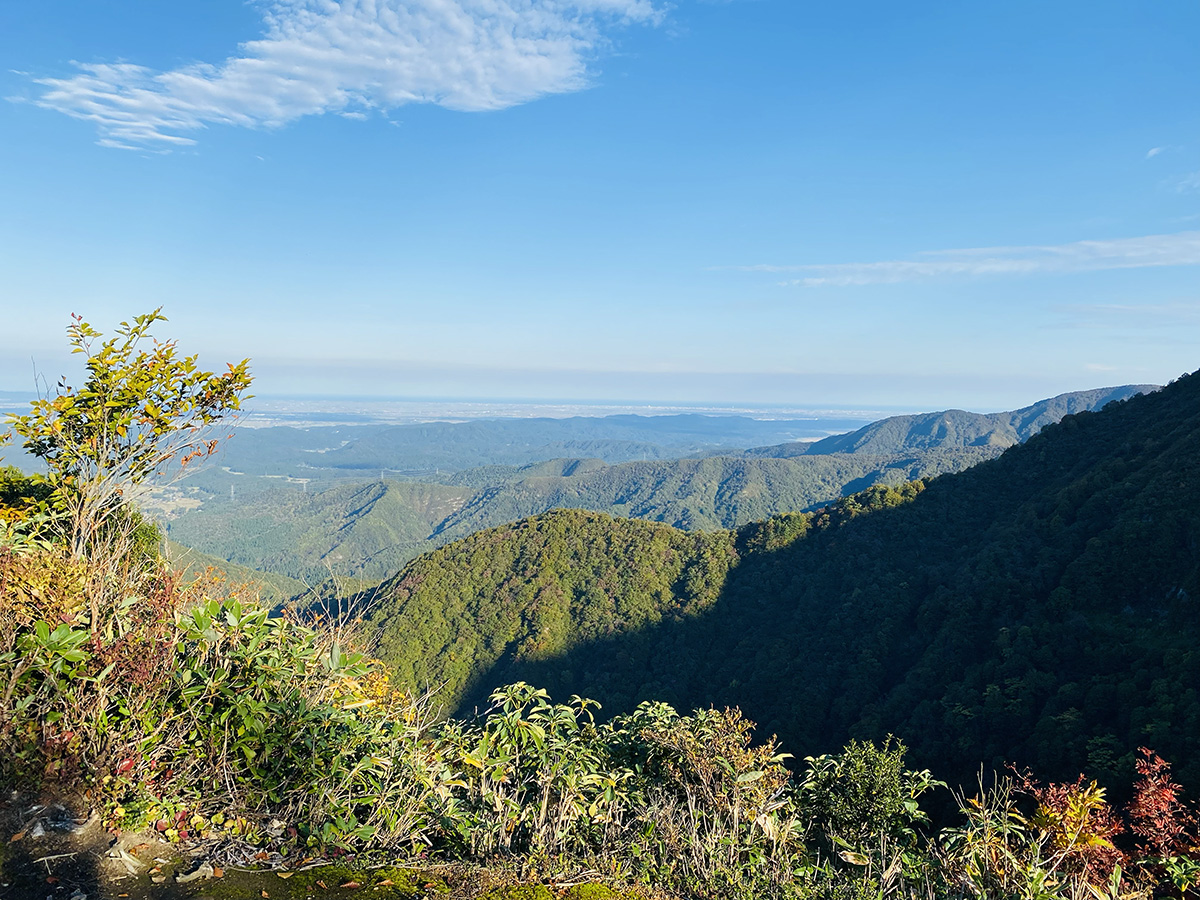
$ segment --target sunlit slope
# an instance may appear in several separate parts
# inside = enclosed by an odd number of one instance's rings
[[[722,457],[652,462],[635,462],[612,466],[595,464],[580,471],[572,460],[570,474],[559,474],[548,464],[510,472],[501,483],[482,489],[442,524],[439,531],[453,537],[555,508],[583,508],[618,516],[647,519],[686,529],[710,530],[733,527],[783,512],[808,510],[877,483],[893,484],[962,469],[999,453],[973,449],[942,452],[937,450],[901,456],[842,455],[787,459],[741,459]]]
[[[827,514],[786,516],[711,537],[693,555],[660,562],[664,542],[687,554],[679,532],[655,531],[654,541],[629,543],[628,523],[571,513],[549,529],[539,519],[474,537],[417,560],[378,594],[376,619],[386,636],[388,654],[407,678],[466,686],[468,702],[499,682],[522,676],[563,696],[575,692],[597,697],[613,712],[654,696],[684,705],[735,704],[794,746],[830,750],[848,736],[902,735],[921,759],[966,777],[979,761],[1030,763],[1046,774],[1118,774],[1133,747],[1149,743],[1200,775],[1200,653],[1196,652],[1200,590],[1200,379],[1194,376],[1099,412],[1073,416],[999,458],[908,492],[880,488],[839,503]],[[616,592],[661,574],[676,587],[655,593],[640,622],[614,615]],[[693,602],[678,575],[693,565],[708,573],[716,599]],[[443,660],[459,645],[490,648],[453,673]],[[538,622],[552,608],[554,642],[537,646]],[[594,549],[577,560],[564,549],[573,540]],[[621,554],[600,554],[612,535]],[[449,627],[452,641],[424,637]],[[698,610],[697,615],[668,615],[673,608]],[[700,564],[706,553],[720,564]]]
[[[166,545],[166,556],[174,570],[181,573],[186,581],[197,578],[220,579],[231,588],[247,588],[251,594],[257,593],[264,602],[272,605],[285,602],[303,593],[306,589],[305,583],[277,574],[263,572],[209,555],[173,541],[168,541]]]

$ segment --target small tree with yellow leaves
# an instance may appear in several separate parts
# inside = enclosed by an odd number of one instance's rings
[[[109,340],[76,314],[67,330],[73,353],[86,355],[86,378],[78,388],[61,379],[54,394],[32,402],[29,414],[8,416],[9,433],[3,441],[19,435],[26,450],[44,461],[49,472],[35,477],[50,489],[61,533],[72,557],[104,565],[128,561],[138,517],[130,502],[132,489],[168,475],[178,474],[186,465],[213,453],[218,445],[211,429],[222,419],[237,410],[250,383],[249,360],[227,366],[226,372],[216,373],[199,369],[196,355],[181,356],[174,341],[160,341],[149,334],[154,323],[167,320],[159,308],[123,323]],[[93,598],[92,627],[97,628],[99,598]]]

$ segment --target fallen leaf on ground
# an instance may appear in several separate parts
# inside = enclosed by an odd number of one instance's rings
[[[360,883],[353,881],[349,881],[342,884],[338,887],[350,889],[355,889],[361,887]]]
[[[277,871],[276,873],[280,878],[285,879],[292,877],[294,873],[289,871],[288,872],[282,871]]]
[[[25,831],[18,831],[10,840],[10,842],[17,842],[21,840],[25,837]]]
[[[224,873],[223,869],[219,867],[214,867],[213,872],[213,878],[219,878],[223,877]]]

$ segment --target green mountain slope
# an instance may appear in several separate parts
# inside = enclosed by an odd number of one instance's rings
[[[455,676],[468,702],[499,682],[519,677],[548,686],[557,697],[577,693],[598,697],[612,713],[652,696],[687,706],[732,703],[794,746],[832,750],[848,736],[879,737],[894,731],[913,747],[915,758],[966,779],[979,761],[1028,763],[1047,776],[1071,777],[1081,769],[1115,779],[1134,747],[1146,743],[1173,757],[1187,778],[1200,777],[1200,627],[1200,376],[1098,412],[1073,416],[992,461],[907,491],[882,488],[840,502],[824,513],[786,516],[708,538],[716,547],[733,545],[736,558],[720,579],[725,563],[705,569],[720,580],[716,599],[695,616],[665,617],[687,594],[656,595],[662,622],[634,625],[608,614],[615,585],[647,578],[659,567],[654,554],[627,550],[616,567],[604,558],[545,579],[531,561],[558,548],[531,549],[527,543],[539,520],[445,548],[442,556],[419,559],[377,593],[375,620],[388,635],[415,635],[407,654],[437,659],[446,645],[422,645],[412,613],[452,601],[472,611],[455,640],[487,645],[496,621],[521,623],[491,647],[493,669]],[[511,649],[533,633],[534,597],[556,598],[569,620],[590,622],[582,636],[567,636],[543,658]],[[571,521],[571,540],[602,547],[615,521],[581,516]],[[493,564],[496,570],[479,585],[467,574]],[[591,577],[594,571],[624,573],[620,583]],[[689,560],[678,560],[667,571],[686,571]],[[384,645],[398,662],[397,643]]]
[[[470,486],[479,474],[472,469],[447,485],[388,481],[309,492],[277,491],[258,495],[210,498],[198,509],[182,512],[170,521],[172,537],[203,552],[247,566],[317,584],[331,573],[379,581],[397,572],[407,561],[457,538],[555,508],[575,508],[664,522],[687,529],[712,530],[742,524],[785,511],[810,509],[835,499],[845,492],[881,482],[892,483],[959,470],[990,455],[972,448],[958,451],[934,451],[897,458],[878,458],[860,454],[779,460],[711,458],[608,465],[598,460],[556,460],[520,468],[489,467],[479,479],[483,487]]]
[[[439,538],[448,539],[555,508],[589,509],[613,515],[662,522],[689,530],[730,528],[783,512],[809,510],[851,492],[879,483],[891,484],[961,470],[998,453],[975,447],[950,451],[937,450],[886,457],[862,454],[774,459],[740,459],[724,457],[604,465],[598,461],[560,461],[491,475],[502,482],[482,489],[439,527]]]
[[[449,486],[388,481],[342,486],[321,492],[275,491],[244,500],[219,497],[208,500],[201,509],[184,513],[170,521],[170,537],[204,552],[252,568],[281,574],[316,585],[332,574],[378,580],[398,570],[405,562],[431,547],[427,540],[434,528],[471,496],[471,491]]]
[[[305,583],[277,574],[263,572],[206,554],[173,541],[167,541],[166,555],[173,569],[189,579],[212,573],[221,576],[234,585],[248,585],[255,589],[266,603],[273,605],[283,603],[303,593],[306,589]]]

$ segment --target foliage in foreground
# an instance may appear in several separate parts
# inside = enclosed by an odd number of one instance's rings
[[[514,863],[532,878],[585,867],[698,897],[1149,897],[1155,886],[1186,897],[1200,871],[1196,823],[1162,759],[1144,752],[1137,792],[1123,819],[1093,781],[1040,785],[1030,775],[1014,773],[959,799],[962,824],[932,833],[919,803],[939,782],[905,767],[903,744],[853,742],[838,755],[809,758],[790,772],[774,740],[754,744],[751,723],[736,710],[702,710],[684,716],[661,702],[603,724],[593,720],[594,703],[578,697],[559,705],[543,691],[518,682],[494,693],[487,713],[472,721],[437,721],[430,699],[395,690],[378,664],[347,648],[345,629],[277,617],[231,588],[150,572],[129,583],[108,635],[93,633],[66,556],[44,544],[0,551],[0,781],[5,789],[54,783],[86,788],[111,827],[153,827],[172,839],[228,836],[278,845],[295,855],[376,848],[397,855]]]

